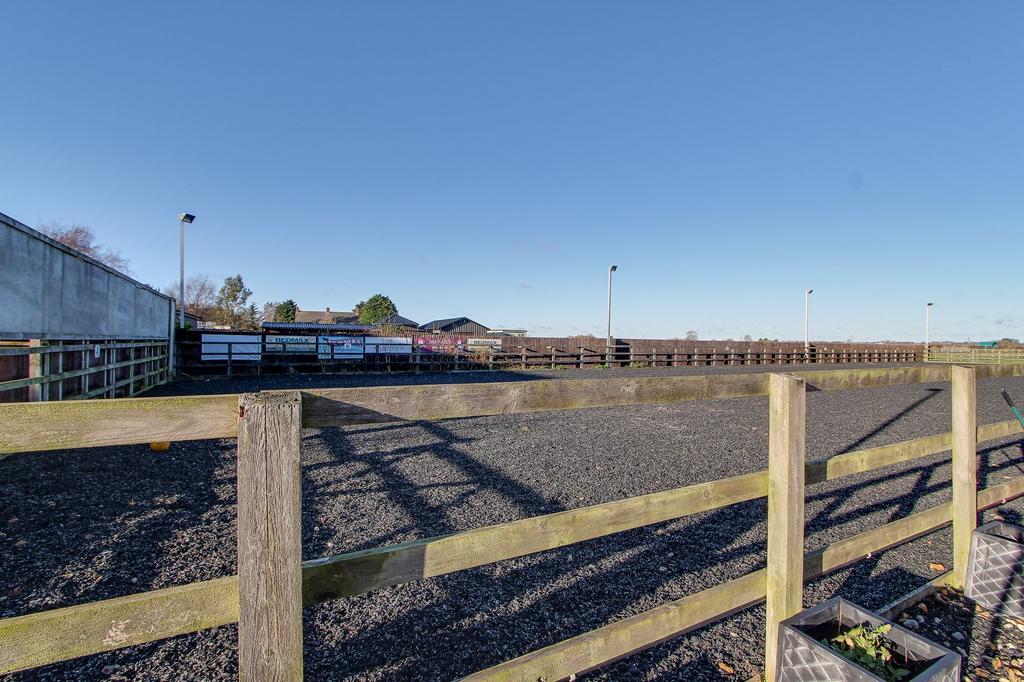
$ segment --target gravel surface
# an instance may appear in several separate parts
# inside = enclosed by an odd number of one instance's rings
[[[963,596],[962,592],[944,589],[901,614],[899,620],[905,624],[909,619],[917,622],[912,628],[929,639],[955,650],[963,656],[961,672],[964,680],[989,680],[1003,682],[1024,682],[1024,621],[1000,615],[984,609]]]
[[[431,536],[762,470],[767,460],[767,398],[760,397],[303,431],[303,552],[306,559]],[[766,502],[759,500],[506,562],[319,605],[305,610],[305,667],[308,680],[453,679],[763,567]],[[137,446],[16,455],[0,460],[0,618],[233,574],[235,557],[234,442],[217,440],[173,444],[165,454]],[[949,430],[948,384],[928,384],[808,394],[808,456],[813,459]],[[941,455],[808,488],[807,547],[812,549],[948,500],[949,468]],[[763,665],[763,608],[754,608],[591,673],[590,679],[747,679]],[[227,680],[236,678],[235,628],[222,628],[54,665],[3,678],[12,680],[147,679]],[[808,605],[838,594],[876,609],[933,577],[929,562],[951,563],[949,530],[927,536],[810,583],[804,594]],[[982,486],[1021,475],[1022,443],[1015,438],[988,444],[980,456]],[[162,387],[160,393],[240,393],[308,379],[302,376],[189,382]],[[999,388],[1024,397],[1024,378],[979,381],[978,424],[1009,419]],[[430,375],[313,377],[305,387],[402,380],[438,381]],[[495,373],[467,373],[442,379],[496,381]],[[1024,513],[1024,502],[1012,502],[1002,513]],[[619,370],[588,370],[587,375],[612,376]],[[717,368],[732,371],[767,368]]]

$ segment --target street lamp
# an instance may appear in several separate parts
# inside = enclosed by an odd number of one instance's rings
[[[184,225],[187,223],[191,224],[195,219],[195,215],[187,213],[181,213],[179,216],[179,247],[180,257],[179,290],[179,326],[183,332],[185,328],[185,301],[184,297],[185,281],[184,251],[185,245],[185,234]]]
[[[810,348],[809,337],[809,304],[810,294],[813,293],[813,289],[807,289],[805,292],[805,352],[809,352]]]
[[[612,344],[611,317],[612,291],[612,273],[617,270],[617,265],[610,265],[608,271],[608,293],[607,316],[607,344],[610,348]]]
[[[925,359],[927,360],[930,338],[930,316],[933,303],[929,301],[926,305],[926,314],[925,337]]]

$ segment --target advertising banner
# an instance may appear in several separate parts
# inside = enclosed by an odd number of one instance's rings
[[[416,347],[426,352],[453,353],[457,351],[462,351],[465,347],[465,339],[461,337],[439,336],[426,336],[422,337],[415,337],[414,340]]]
[[[361,360],[364,356],[364,336],[319,336],[317,342],[317,350],[319,359],[352,360]]]
[[[317,352],[317,340],[315,336],[298,336],[276,335],[268,335],[265,339],[265,348],[267,353],[313,353]]]
[[[410,337],[365,337],[365,353],[370,354],[411,354],[413,346],[413,339]]]
[[[258,335],[214,334],[202,334],[201,341],[201,361],[217,361],[226,362],[229,358],[229,343],[230,345],[230,361],[259,361],[261,357],[261,347],[262,337]]]

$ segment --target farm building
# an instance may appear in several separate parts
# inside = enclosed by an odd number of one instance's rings
[[[486,334],[490,329],[474,321],[467,317],[457,317],[435,320],[420,326],[420,329],[426,331],[452,333],[473,334]]]
[[[295,323],[301,323],[342,324],[359,324],[359,317],[357,313],[350,311],[333,311],[328,307],[321,311],[313,310],[308,311],[300,310],[296,310],[295,317]]]
[[[387,325],[414,328],[419,328],[420,324],[397,313],[381,320],[376,323],[377,326],[383,326]]]
[[[169,350],[174,330],[174,299],[7,216],[0,213],[0,344],[5,347],[0,359],[0,402],[52,400],[74,397],[110,397],[132,394],[167,380],[171,368]]]

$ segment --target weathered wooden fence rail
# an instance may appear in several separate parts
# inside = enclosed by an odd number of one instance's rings
[[[905,368],[807,371],[776,375],[763,374],[419,386],[62,403],[0,405],[0,453],[149,442],[157,435],[168,440],[239,436],[239,571],[233,576],[0,620],[0,672],[11,672],[239,621],[240,674],[243,679],[300,679],[302,670],[301,607],[475,567],[768,496],[769,565],[783,568],[770,575],[763,569],[469,676],[478,680],[560,679],[599,666],[742,609],[770,595],[768,631],[800,604],[802,582],[953,523],[955,557],[973,528],[976,511],[1024,494],[1024,476],[977,492],[974,472],[976,444],[1021,433],[1015,420],[975,427],[973,420],[975,377],[1023,376],[1024,365],[965,367],[934,366]],[[769,470],[457,533],[299,563],[298,428],[427,419],[769,394],[771,406]],[[954,412],[952,432],[844,454],[815,462],[804,462],[805,391],[848,389],[951,380]],[[953,501],[908,516],[806,554],[802,552],[804,486],[945,452],[953,448]],[[954,581],[961,577],[963,562],[954,565]]]
[[[809,350],[790,348],[769,349],[749,347],[678,347],[641,351],[629,346],[612,346],[596,349],[583,346],[567,349],[549,346],[540,349],[518,344],[506,349],[470,346],[448,352],[414,350],[409,353],[368,353],[355,357],[338,354],[332,346],[321,352],[294,352],[286,349],[298,345],[281,342],[227,341],[207,341],[205,350],[199,341],[178,341],[179,369],[190,374],[278,373],[287,371],[328,372],[363,371],[439,371],[635,367],[693,367],[870,363],[909,363],[923,361],[923,353],[913,347],[866,347],[857,349],[813,347]]]

